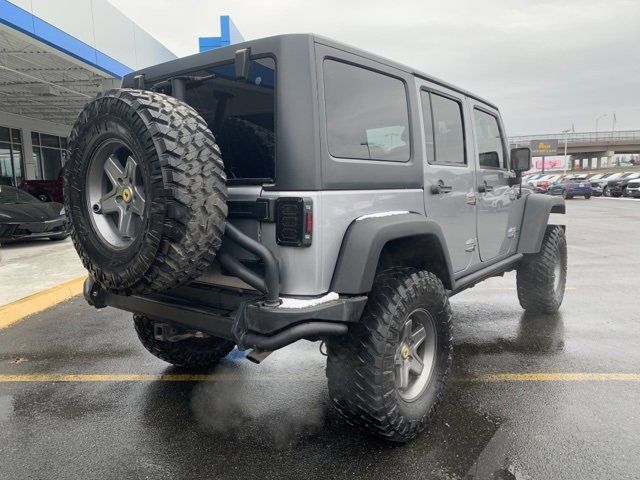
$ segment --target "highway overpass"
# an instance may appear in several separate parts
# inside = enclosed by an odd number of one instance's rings
[[[613,154],[640,154],[640,130],[628,130],[626,131],[610,131],[590,132],[570,133],[566,135],[562,133],[554,134],[530,135],[508,137],[512,147],[519,146],[529,146],[531,141],[538,140],[548,141],[553,139],[558,141],[556,155],[564,155],[565,138],[567,143],[567,154],[571,156],[571,161],[572,168],[586,168],[593,167],[598,168],[611,165]],[[602,164],[603,158],[607,160]]]

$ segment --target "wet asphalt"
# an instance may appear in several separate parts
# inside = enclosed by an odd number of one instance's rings
[[[631,381],[556,381],[487,381],[487,375],[499,373],[640,373],[640,202],[599,199],[568,201],[569,275],[566,296],[560,313],[552,316],[525,316],[517,302],[514,274],[490,280],[453,298],[455,334],[454,370],[441,408],[429,430],[405,446],[385,443],[349,427],[330,409],[324,372],[325,360],[314,343],[301,342],[275,353],[260,365],[251,364],[236,350],[213,371],[221,380],[205,382],[130,381],[91,382],[0,382],[0,479],[176,478],[265,479],[275,478],[458,479],[633,479],[640,478],[640,380]],[[0,331],[0,380],[3,375],[40,374],[145,374],[182,373],[148,354],[138,342],[129,314],[110,309],[95,311],[79,297]]]

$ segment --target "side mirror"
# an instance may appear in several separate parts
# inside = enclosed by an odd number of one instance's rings
[[[526,147],[520,148],[515,148],[511,150],[510,158],[511,164],[511,169],[515,172],[518,177],[522,175],[522,173],[528,171],[531,167],[531,152],[530,148]]]

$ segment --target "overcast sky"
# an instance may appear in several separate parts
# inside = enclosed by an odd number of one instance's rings
[[[219,15],[229,14],[245,38],[252,39],[284,33],[314,32],[380,54],[458,85],[495,102],[501,109],[509,135],[558,132],[575,124],[576,131],[594,131],[596,117],[607,114],[599,123],[599,130],[611,130],[614,111],[617,119],[616,130],[640,129],[640,0],[475,0],[464,1],[314,0],[109,0],[117,7],[179,56],[197,52],[197,37],[219,35]]]

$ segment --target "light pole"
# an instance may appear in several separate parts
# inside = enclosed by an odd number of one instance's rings
[[[595,131],[596,141],[598,137],[598,124],[599,120],[608,116],[607,114],[602,114],[604,115],[601,115],[595,119]]]
[[[564,145],[564,175],[568,174],[567,173],[567,151],[568,133],[572,130],[570,129],[566,129],[561,132],[565,134]]]

